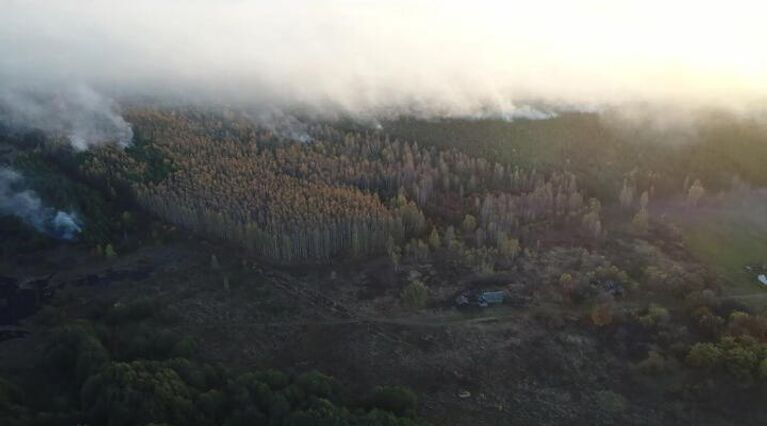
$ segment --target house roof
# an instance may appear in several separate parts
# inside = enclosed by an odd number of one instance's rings
[[[767,275],[763,274],[760,274],[757,278],[763,285],[767,285]]]
[[[505,292],[501,291],[494,291],[492,292],[484,292],[481,294],[481,298],[488,303],[502,303],[505,297]]]

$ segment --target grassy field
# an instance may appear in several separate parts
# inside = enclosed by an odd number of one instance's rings
[[[727,208],[715,209],[706,209],[677,221],[682,229],[686,243],[691,253],[720,273],[727,284],[725,288],[726,294],[742,298],[744,303],[761,306],[767,306],[767,289],[756,281],[757,271],[748,272],[745,267],[749,265],[762,265],[767,263],[767,201],[758,198],[747,203],[735,203]]]

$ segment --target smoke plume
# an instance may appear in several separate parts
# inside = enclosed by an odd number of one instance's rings
[[[74,240],[82,231],[80,220],[75,213],[58,210],[43,205],[41,199],[34,191],[21,188],[23,181],[22,176],[17,172],[7,167],[0,167],[0,215],[11,215],[16,216],[39,231],[50,235],[57,239],[68,240]]]
[[[130,131],[111,105],[93,93],[120,100],[154,98],[189,103],[228,105],[256,105],[270,110],[295,111],[322,117],[351,116],[369,120],[399,114],[427,117],[460,117],[545,118],[553,116],[560,105],[590,109],[632,103],[653,103],[672,109],[681,106],[712,106],[744,111],[764,104],[767,97],[767,55],[762,54],[767,28],[762,22],[767,13],[766,3],[746,0],[613,2],[600,0],[494,1],[461,2],[426,0],[367,2],[346,0],[273,2],[236,0],[195,0],[69,1],[5,0],[0,21],[0,92],[44,94],[65,106],[58,108],[4,95],[5,103],[15,108],[17,119],[66,133],[79,149],[104,138],[126,144]],[[90,87],[93,91],[67,88]],[[84,124],[86,118],[99,124]],[[552,105],[537,109],[530,105]]]
[[[41,130],[53,136],[65,137],[76,150],[86,150],[90,145],[110,142],[122,147],[128,146],[131,142],[133,135],[131,127],[116,111],[116,107],[113,102],[101,96],[87,86],[79,85],[50,92],[34,92],[26,90],[0,90],[0,120],[12,129],[31,130]]]

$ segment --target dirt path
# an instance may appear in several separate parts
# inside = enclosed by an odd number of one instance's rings
[[[457,326],[486,323],[499,322],[520,317],[522,313],[512,313],[514,314],[496,315],[479,317],[463,318],[456,318],[455,315],[445,315],[433,317],[427,317],[415,318],[411,317],[391,318],[358,317],[354,318],[343,318],[324,320],[311,320],[259,322],[255,321],[237,322],[209,322],[204,325],[208,326],[233,327],[253,327],[262,326],[266,327],[293,326],[325,325],[332,326],[336,325],[367,324],[395,325],[413,327],[434,327]],[[199,327],[199,324],[188,324],[187,327]]]

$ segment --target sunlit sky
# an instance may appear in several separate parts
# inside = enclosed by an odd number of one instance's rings
[[[460,111],[488,103],[502,105],[510,99],[534,99],[570,103],[620,102],[630,100],[705,102],[732,104],[765,100],[767,93],[767,2],[739,0],[721,1],[606,1],[596,0],[490,1],[309,1],[165,0],[102,1],[74,0],[5,0],[0,18],[0,87],[77,82],[131,92],[155,92],[159,89],[176,92],[251,98],[264,102],[334,105],[349,109],[391,107],[412,102]]]

